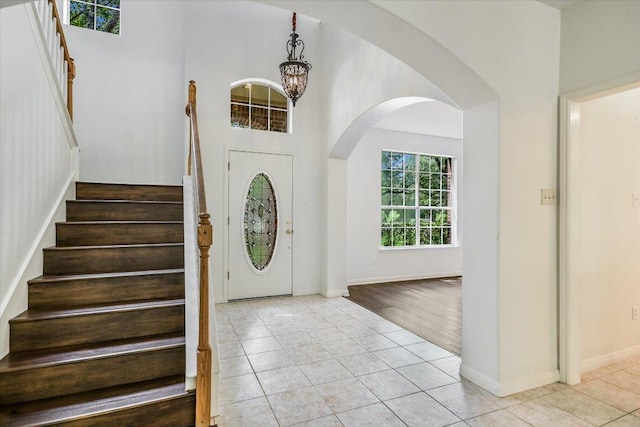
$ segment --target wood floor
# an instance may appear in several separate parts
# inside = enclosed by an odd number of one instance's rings
[[[462,307],[462,278],[458,277],[448,278],[349,286],[350,296],[346,298],[376,313],[384,318],[397,324],[419,336],[457,355],[461,355]]]

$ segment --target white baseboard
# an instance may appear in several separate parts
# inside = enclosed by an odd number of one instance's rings
[[[293,294],[293,296],[298,296],[311,295],[320,294],[320,289],[318,288],[303,288],[301,289],[294,289]]]
[[[349,294],[348,289],[343,289],[339,290],[334,290],[321,292],[317,292],[327,298],[340,297],[345,296],[349,296]]]
[[[580,371],[583,373],[614,363],[618,362],[627,358],[640,355],[640,345],[635,346],[610,353],[585,360],[580,364]]]
[[[455,271],[453,272],[443,272],[430,274],[408,275],[398,276],[376,277],[367,278],[349,279],[348,282],[348,286],[355,285],[362,285],[379,283],[394,282],[429,279],[445,278],[462,276],[462,271]]]
[[[527,390],[550,384],[560,380],[559,370],[555,370],[527,377],[515,379],[507,382],[501,383],[464,365],[463,361],[460,370],[460,375],[484,389],[499,397],[504,397]]]

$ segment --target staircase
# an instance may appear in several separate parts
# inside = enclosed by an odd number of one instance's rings
[[[195,395],[185,391],[183,212],[182,187],[110,184],[76,183],[77,200],[67,202],[67,222],[56,224],[56,246],[44,249],[43,276],[29,281],[28,310],[10,321],[10,353],[0,361],[0,426],[44,426],[55,425],[76,426],[188,426],[195,422]]]

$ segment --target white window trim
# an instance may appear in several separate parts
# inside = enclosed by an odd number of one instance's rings
[[[446,154],[437,154],[381,148],[380,155],[384,152],[389,152],[407,154],[412,154],[418,156],[428,156],[446,158],[451,159],[451,184],[450,188],[451,202],[451,206],[445,207],[431,207],[427,206],[423,207],[419,205],[418,190],[419,190],[418,177],[419,175],[416,173],[416,206],[400,206],[382,205],[379,197],[379,216],[383,209],[414,209],[418,211],[422,208],[443,209],[451,211],[451,244],[408,245],[398,246],[382,246],[380,234],[383,228],[384,228],[380,219],[378,230],[379,252],[383,253],[387,252],[406,251],[459,248],[460,247],[457,236],[457,166],[457,156]],[[378,164],[378,189],[382,189],[381,182],[381,176],[382,169],[380,164]],[[419,217],[416,220],[416,239],[419,240]],[[416,172],[419,169],[417,161],[416,163]]]
[[[97,14],[94,17],[94,28],[83,28],[90,30],[100,33],[110,34],[115,35],[121,35],[122,31],[122,2],[120,8],[116,8],[108,6],[99,5],[95,5],[95,7],[102,7],[107,9],[116,10],[120,12],[120,30],[117,34],[96,30],[95,26],[96,22],[95,22]],[[70,6],[71,0],[63,0],[62,9],[62,24],[72,26],[70,22]],[[86,3],[86,0],[77,0],[77,1]],[[83,27],[75,27],[77,28],[81,28]]]

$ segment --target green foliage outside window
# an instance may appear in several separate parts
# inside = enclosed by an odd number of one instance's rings
[[[69,23],[74,26],[115,34],[120,34],[120,0],[70,0],[69,19]]]
[[[381,162],[381,247],[408,246],[444,245],[452,244],[452,218],[453,200],[452,181],[453,177],[452,158],[442,156],[386,151],[382,151]]]

